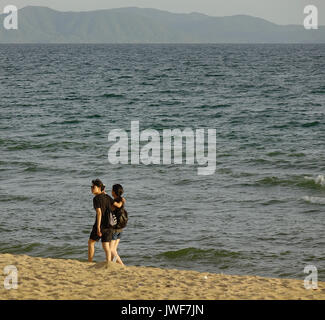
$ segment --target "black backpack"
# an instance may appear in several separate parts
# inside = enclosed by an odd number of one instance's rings
[[[128,222],[128,213],[124,207],[121,208],[116,210],[114,213],[117,219],[117,224],[115,226],[116,229],[121,229],[125,228]]]

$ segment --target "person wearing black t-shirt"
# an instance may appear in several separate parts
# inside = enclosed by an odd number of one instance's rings
[[[92,181],[92,185],[91,188],[92,192],[95,196],[93,199],[93,205],[96,212],[96,219],[91,232],[88,243],[88,261],[92,262],[94,256],[95,248],[95,243],[101,239],[102,245],[106,255],[106,260],[107,262],[111,261],[111,252],[110,248],[109,243],[112,240],[113,230],[109,223],[109,213],[113,210],[111,209],[113,200],[110,196],[105,193],[105,187],[101,180],[97,179]]]

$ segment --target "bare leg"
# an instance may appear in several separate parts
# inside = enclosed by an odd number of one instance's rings
[[[119,255],[117,254],[116,258],[117,256],[116,263],[118,263],[124,266],[124,264],[121,259]]]
[[[88,242],[88,261],[91,262],[92,262],[94,255],[95,251],[95,247],[94,246],[96,241],[95,241],[91,239],[89,239]]]
[[[115,250],[117,254],[117,258],[116,262],[122,264],[120,265],[124,265],[124,264],[121,259],[117,252],[117,248],[119,244],[120,240],[119,238],[116,242],[115,246]]]
[[[111,240],[110,244],[111,256],[111,261],[113,261],[115,256],[116,256],[115,249],[114,251],[115,245],[115,244],[117,240]]]
[[[102,242],[102,246],[105,252],[106,256],[106,261],[109,262],[111,261],[111,255],[110,242]]]
[[[113,259],[115,256],[116,258],[116,262],[122,265],[124,265],[124,264],[121,259],[117,252],[117,247],[119,243],[120,239],[116,240],[112,240],[110,246],[112,254]]]

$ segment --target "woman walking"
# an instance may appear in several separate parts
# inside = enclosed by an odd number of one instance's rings
[[[115,184],[112,188],[112,195],[114,199],[112,207],[112,213],[115,215],[117,222],[116,226],[114,228],[111,242],[110,243],[110,247],[112,262],[115,258],[117,263],[124,265],[120,257],[117,252],[117,248],[121,239],[123,228],[125,227],[127,220],[127,213],[124,207],[126,200],[122,196],[124,192],[123,187],[119,184]]]

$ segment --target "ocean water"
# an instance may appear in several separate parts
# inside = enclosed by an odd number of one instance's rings
[[[117,182],[124,186],[130,220],[119,246],[120,255],[126,264],[198,270],[219,273],[305,279],[304,267],[311,264],[317,267],[319,280],[325,280],[325,118],[325,45],[0,45],[0,155],[0,252],[55,258],[87,259],[87,242],[95,217],[90,190],[91,180],[98,177],[104,181],[108,189]],[[115,128],[129,130],[132,120],[140,120],[140,129],[213,128],[217,130],[216,173],[208,176],[198,176],[196,165],[113,165],[108,162],[107,153],[110,145],[106,135]],[[95,261],[105,260],[100,242],[96,246]]]

